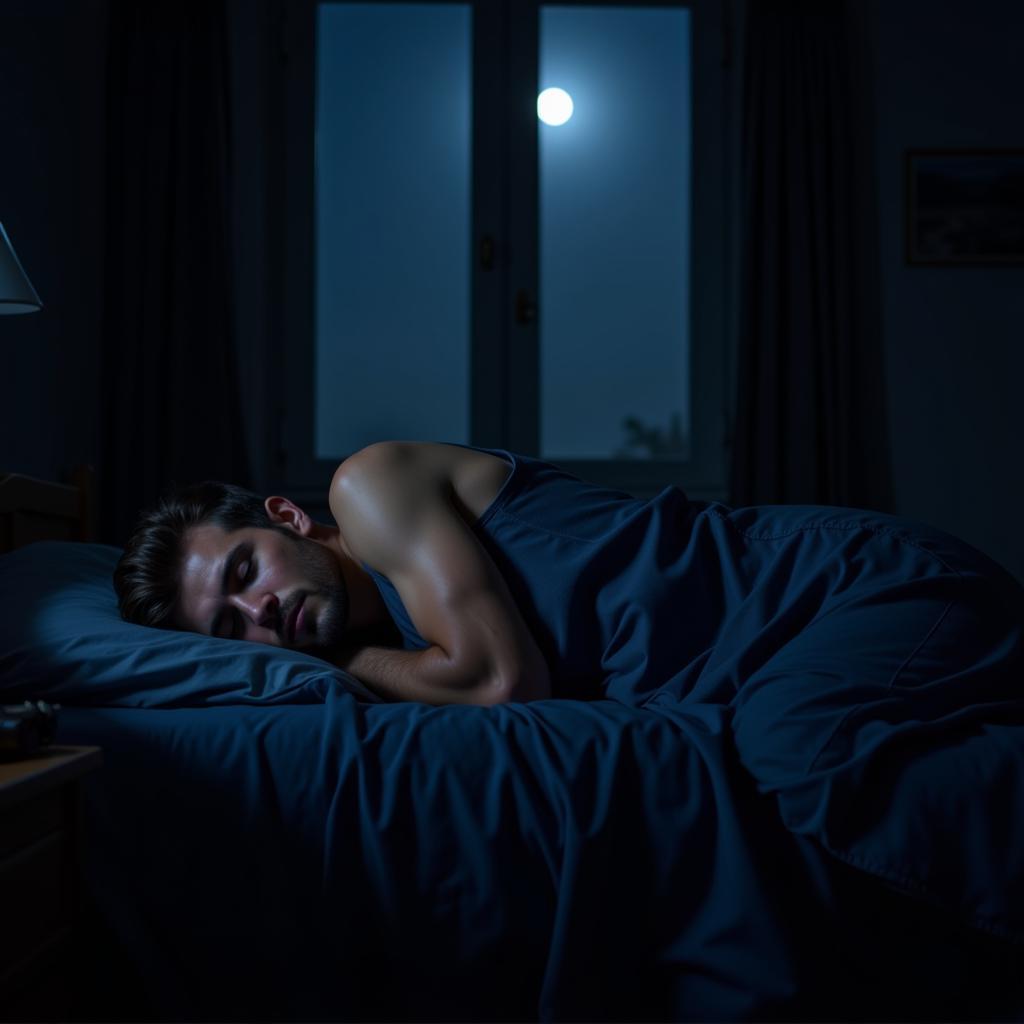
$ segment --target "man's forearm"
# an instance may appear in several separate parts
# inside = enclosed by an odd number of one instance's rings
[[[515,699],[498,681],[483,676],[477,680],[454,680],[451,661],[441,648],[434,646],[418,651],[410,651],[383,647],[367,646],[356,649],[339,664],[381,697],[395,701],[420,701],[436,705],[457,703],[472,704],[493,704]]]

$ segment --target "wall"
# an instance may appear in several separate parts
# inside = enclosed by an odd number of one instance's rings
[[[97,461],[99,420],[99,347],[102,301],[103,197],[102,173],[105,0],[4,0],[0,17],[0,217],[45,307],[36,314],[0,317],[3,398],[0,402],[0,472],[16,471],[56,480],[78,463]]]
[[[933,523],[975,544],[1024,580],[1024,542],[1019,521],[1024,504],[1024,463],[1019,452],[1024,433],[1024,268],[935,268],[904,265],[904,151],[914,148],[1023,147],[1021,101],[1024,96],[1024,62],[1019,58],[1024,31],[1024,4],[994,0],[967,3],[929,0],[870,0],[873,38],[883,340],[886,349],[895,494],[898,513]]]

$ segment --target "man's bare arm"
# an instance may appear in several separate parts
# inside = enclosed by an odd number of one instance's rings
[[[341,664],[384,697],[433,703],[493,703],[539,699],[551,695],[547,666],[493,561],[454,507],[450,482],[423,454],[423,446],[391,442],[370,446],[344,462],[335,475],[330,495],[332,512],[354,555],[391,579],[418,631],[431,646],[420,652],[371,647],[353,653]]]
[[[437,705],[459,703],[483,705],[511,701],[527,701],[550,696],[546,670],[542,681],[536,675],[524,680],[518,687],[507,688],[499,684],[491,687],[451,685],[451,667],[440,648],[435,645],[421,651],[410,651],[391,648],[366,646],[356,649],[337,663],[351,673],[379,696],[392,701],[418,701]]]

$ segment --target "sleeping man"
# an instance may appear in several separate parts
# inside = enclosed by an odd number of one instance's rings
[[[547,463],[507,453],[445,444],[383,442],[360,451],[339,465],[328,494],[334,525],[319,524],[284,496],[260,497],[229,485],[204,483],[166,499],[143,518],[114,574],[121,612],[130,621],[270,644],[313,653],[347,670],[384,699],[485,705],[558,697],[731,705],[737,728],[772,725],[777,746],[797,745],[808,768],[871,729],[880,717],[890,726],[956,712],[969,704],[1019,695],[1024,595],[1015,580],[977,551],[939,531],[881,514],[824,507],[781,506],[741,509],[691,501],[674,487],[647,501],[585,483]]]
[[[283,496],[261,497],[221,484],[202,484],[169,498],[144,517],[114,573],[121,611],[131,621],[307,651],[343,667],[386,700],[493,706],[447,709],[453,725],[477,717],[515,742],[545,746],[556,731],[570,727],[593,739],[592,758],[629,766],[621,750],[680,739],[689,768],[648,796],[676,793],[682,815],[694,806],[686,795],[712,783],[727,809],[733,792],[771,794],[785,828],[899,889],[959,910],[969,922],[1000,935],[1017,926],[1010,894],[1019,886],[1022,671],[1024,593],[1016,581],[977,551],[937,530],[877,513],[837,508],[786,506],[735,509],[691,501],[674,487],[647,501],[588,484],[540,460],[453,445],[388,442],[361,450],[337,468],[328,498],[335,523],[324,526]],[[444,729],[443,715],[398,716],[392,709],[346,704],[348,714]],[[720,809],[705,822],[734,843],[736,822]],[[714,870],[727,889],[735,863],[727,857]],[[589,796],[603,821],[611,789]],[[575,698],[571,720],[558,702],[543,698]]]
[[[478,536],[479,523],[509,477],[510,465],[501,456],[449,445],[381,443],[347,458],[335,473],[328,497],[336,525],[318,524],[286,497],[261,498],[228,485],[203,484],[166,501],[142,522],[114,576],[123,616],[132,621],[307,650],[344,668],[386,699],[490,704],[537,699],[551,695],[548,666],[499,569]],[[411,636],[410,650],[402,649],[392,613]]]

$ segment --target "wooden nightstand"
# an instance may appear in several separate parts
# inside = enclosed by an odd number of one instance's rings
[[[101,753],[98,747],[54,747],[26,760],[0,763],[0,987],[0,1021],[51,1020],[66,1018],[72,995],[69,989],[75,924],[78,913],[78,779],[101,764]]]

